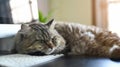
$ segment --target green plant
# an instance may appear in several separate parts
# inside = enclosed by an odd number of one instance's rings
[[[46,22],[50,19],[52,12],[53,11],[49,11],[47,16],[44,16],[42,12],[39,10],[38,12],[39,16],[38,14],[39,18],[39,22],[45,23]]]

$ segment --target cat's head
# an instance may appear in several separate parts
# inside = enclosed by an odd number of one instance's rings
[[[63,36],[60,36],[54,28],[54,25],[52,25],[53,21],[52,19],[51,21],[50,21],[46,24],[36,23],[26,24],[22,24],[21,26],[21,30],[19,31],[18,32],[15,38],[15,50],[19,53],[32,54],[33,52],[33,54],[37,52],[39,56],[39,53],[45,54],[49,54],[53,53],[57,51],[59,52],[61,50],[65,48],[65,40],[61,37]]]

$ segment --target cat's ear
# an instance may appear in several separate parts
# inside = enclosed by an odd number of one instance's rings
[[[46,25],[50,28],[53,23],[54,19],[53,19],[49,21]]]
[[[25,29],[29,27],[25,24],[22,24],[21,27],[21,29]]]

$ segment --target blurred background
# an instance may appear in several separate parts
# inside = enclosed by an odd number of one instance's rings
[[[34,21],[39,19],[39,11],[45,16],[49,15],[49,19],[53,18],[57,21],[61,21],[74,22],[83,24],[88,25],[93,25],[104,28],[104,29],[108,29],[119,34],[120,34],[120,15],[120,0],[0,0],[0,23],[3,24],[14,24],[30,22]]]

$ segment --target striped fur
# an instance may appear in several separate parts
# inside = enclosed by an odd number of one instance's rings
[[[37,36],[40,40],[41,41],[45,42],[43,41],[49,41],[51,37],[50,33],[48,29],[45,25],[39,24],[30,24],[29,26],[34,30],[36,31],[38,35]],[[40,34],[42,35],[39,35]]]
[[[13,50],[14,51],[16,51],[18,53],[22,53],[27,54],[37,52],[41,52],[45,54],[57,53],[64,49],[65,47],[65,41],[62,36],[58,34],[56,30],[49,30],[50,26],[44,24],[36,23],[32,23],[27,25],[23,24],[21,27],[21,28],[20,32],[19,30],[15,38],[15,46]],[[59,45],[63,44],[62,45],[62,46]],[[24,34],[24,38],[23,36]],[[28,38],[25,38],[26,37]]]
[[[51,21],[47,23],[49,24],[44,24],[36,23],[28,24],[28,26],[23,28],[21,26],[21,29],[16,36],[16,42],[15,40],[16,47],[15,47],[19,54],[20,53],[26,53],[39,51],[44,53],[47,54],[56,54],[60,53],[76,55],[82,55],[89,56],[102,57],[119,58],[120,58],[120,38],[116,35],[118,34],[113,33],[110,31],[101,29],[94,26],[87,26],[76,23],[70,23],[62,22],[64,23],[58,22],[54,23],[54,26]],[[19,39],[21,38],[21,34],[27,34],[27,38],[22,38],[23,40]]]

